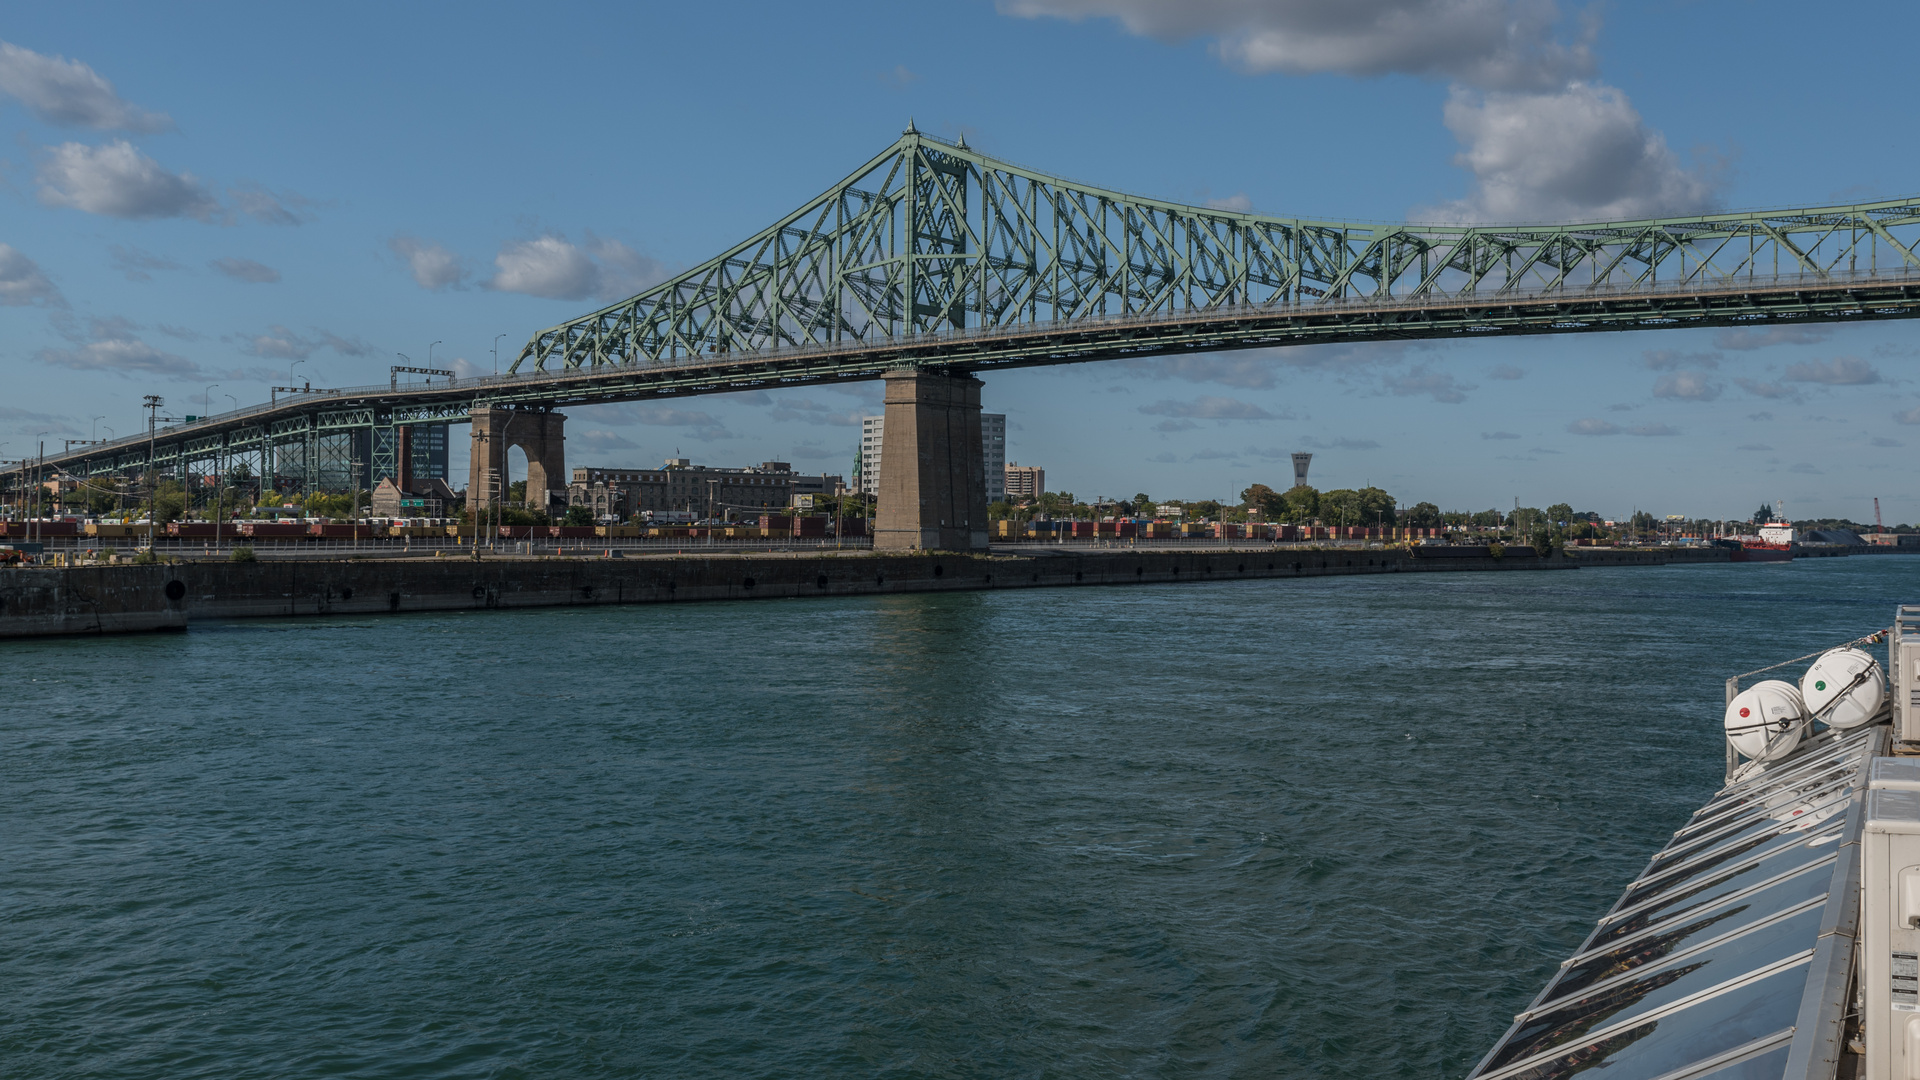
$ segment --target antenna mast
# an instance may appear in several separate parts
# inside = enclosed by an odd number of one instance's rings
[[[1875,532],[1876,536],[1882,533],[1883,529],[1880,505],[1877,496],[1873,499],[1875,514]]]

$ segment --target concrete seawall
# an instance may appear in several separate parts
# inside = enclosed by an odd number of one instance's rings
[[[167,565],[20,569],[0,572],[0,638],[181,628],[188,619],[206,619],[731,600],[1433,572],[1563,570],[1592,566],[1726,561],[1724,551],[1583,551],[1572,557],[1426,555],[1397,550],[1259,548],[1192,551],[1131,549],[983,555],[828,553],[605,558],[303,560],[246,563],[204,562]]]

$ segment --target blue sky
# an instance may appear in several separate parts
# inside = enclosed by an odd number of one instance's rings
[[[176,411],[260,400],[290,372],[319,386],[376,383],[400,360],[486,372],[537,332],[711,255],[821,191],[915,123],[1020,164],[1126,191],[1282,213],[1374,220],[1453,214],[1535,220],[1846,201],[1919,194],[1899,34],[1811,40],[1804,4],[1719,2],[1584,5],[1501,0],[1005,0],[1001,3],[606,5],[5,5],[0,43],[0,355],[9,391],[0,408],[0,459],[30,452],[32,441],[137,430],[141,394],[163,393]],[[985,403],[1010,415],[1010,458],[1047,467],[1050,486],[1089,496],[1228,497],[1255,481],[1284,485],[1289,451],[1313,449],[1318,487],[1377,483],[1402,499],[1465,509],[1565,501],[1602,512],[1742,516],[1777,498],[1795,515],[1869,518],[1877,495],[1891,522],[1920,520],[1920,395],[1912,324],[1888,322],[1823,333],[1655,332],[1285,351],[992,374]],[[569,464],[652,463],[676,451],[714,465],[785,458],[806,469],[846,472],[877,385],[571,410]],[[1865,2],[1824,7],[1819,26],[1894,26],[1908,9]]]

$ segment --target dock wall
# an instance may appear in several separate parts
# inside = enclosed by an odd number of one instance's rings
[[[185,620],[704,601],[1414,573],[1570,570],[1585,566],[1725,561],[1724,552],[1584,551],[1570,558],[1525,555],[1437,557],[1397,550],[1259,549],[1067,551],[1041,554],[908,554],[832,553],[605,558],[301,560],[0,570],[0,637],[183,628]]]

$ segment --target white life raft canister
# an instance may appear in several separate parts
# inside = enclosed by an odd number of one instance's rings
[[[1790,683],[1779,680],[1768,680],[1758,683],[1737,695],[1726,708],[1724,725],[1728,739],[1739,754],[1753,760],[1776,760],[1791,752],[1800,742],[1806,709],[1800,692]]]
[[[1819,657],[1800,680],[1800,692],[1807,710],[1831,727],[1844,730],[1865,725],[1878,715],[1886,701],[1887,689],[1884,673],[1875,659],[1864,650],[1849,647],[1830,650]]]

